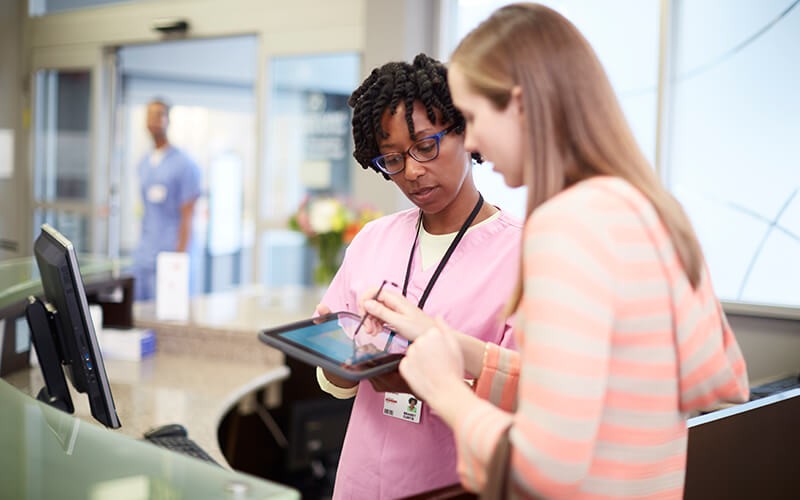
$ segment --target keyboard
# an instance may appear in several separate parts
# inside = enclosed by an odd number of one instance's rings
[[[800,387],[800,376],[796,375],[787,377],[754,387],[750,388],[751,400],[757,399],[798,387]]]
[[[163,437],[156,437],[144,438],[144,441],[151,443],[157,446],[200,459],[214,464],[219,465],[215,460],[196,443],[188,437],[182,436],[165,436]]]

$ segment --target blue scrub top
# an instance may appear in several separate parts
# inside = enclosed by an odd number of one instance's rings
[[[140,269],[155,270],[157,254],[162,251],[176,251],[181,215],[181,206],[196,199],[201,193],[200,168],[184,151],[169,145],[159,165],[154,167],[150,165],[150,154],[145,155],[139,163],[138,168],[144,212],[141,224],[141,235],[139,245],[135,253],[135,265]]]

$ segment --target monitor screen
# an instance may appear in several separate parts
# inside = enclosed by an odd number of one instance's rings
[[[39,270],[45,299],[49,304],[55,324],[52,330],[59,364],[64,366],[68,378],[77,391],[87,394],[93,417],[108,427],[117,428],[121,425],[116,412],[102,357],[91,318],[75,251],[72,243],[51,226],[44,224],[34,246],[34,254]],[[52,374],[53,367],[41,366],[44,373],[49,368]],[[40,364],[53,361],[42,360],[40,355]]]

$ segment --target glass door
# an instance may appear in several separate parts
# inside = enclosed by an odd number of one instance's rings
[[[141,115],[149,98],[167,97],[173,104],[170,141],[192,153],[203,172],[204,192],[195,207],[195,225],[194,293],[217,291],[249,284],[290,285],[307,283],[308,256],[301,236],[287,230],[287,218],[306,194],[344,194],[359,190],[372,196],[384,180],[362,181],[349,178],[356,167],[350,155],[346,98],[359,81],[365,7],[363,0],[324,2],[302,0],[286,9],[274,9],[270,2],[255,0],[231,0],[227,2],[132,2],[29,18],[32,109],[29,207],[33,213],[30,237],[39,234],[33,223],[50,222],[74,240],[79,250],[123,257],[129,256],[138,243],[138,193],[134,176],[136,164],[151,146]],[[192,29],[183,37],[169,37],[153,31],[153,20],[164,14],[188,19]]]
[[[270,57],[268,64],[268,99],[270,111],[266,121],[266,161],[261,173],[261,192],[270,194],[259,198],[259,282],[268,286],[300,286],[310,284],[314,255],[308,250],[303,234],[288,229],[287,222],[305,197],[318,195],[349,197],[352,193],[352,142],[350,131],[351,111],[347,104],[348,97],[359,81],[360,54],[353,51]]]
[[[33,76],[32,165],[33,199],[32,238],[38,235],[41,224],[49,222],[72,241],[79,253],[107,253],[108,239],[109,191],[107,187],[108,169],[103,158],[107,153],[109,131],[107,106],[102,110],[97,94],[109,88],[108,80],[104,82],[101,73],[103,59],[102,50],[86,49],[52,62],[35,57]]]
[[[188,250],[190,257],[190,286],[192,294],[224,291],[249,281],[255,219],[252,207],[257,193],[255,183],[247,181],[256,177],[256,98],[255,94],[258,40],[253,34],[231,37],[215,37],[198,40],[180,40],[121,46],[118,51],[120,92],[117,114],[120,118],[115,156],[120,157],[120,255],[132,256],[140,241],[143,206],[139,174],[142,163],[153,152],[153,140],[146,126],[147,103],[156,98],[170,103],[168,134],[169,145],[179,149],[196,163],[201,173],[202,193],[195,203],[191,237]]]

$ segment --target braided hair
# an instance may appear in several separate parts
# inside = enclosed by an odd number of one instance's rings
[[[378,144],[378,135],[385,139],[388,135],[381,127],[382,116],[388,109],[392,114],[402,102],[405,106],[405,117],[409,132],[413,137],[414,129],[412,115],[414,102],[419,101],[424,105],[428,119],[435,125],[437,121],[436,111],[440,112],[442,124],[455,124],[453,133],[461,135],[465,129],[465,121],[462,115],[453,104],[447,84],[447,69],[443,64],[424,54],[418,54],[411,64],[404,62],[391,62],[375,69],[351,95],[348,102],[353,109],[352,127],[354,142],[353,156],[364,169],[371,168],[380,173],[389,181],[389,176],[379,170],[371,163],[371,159],[380,155]],[[471,157],[478,162],[482,161],[479,153],[473,153]]]

